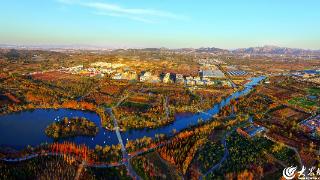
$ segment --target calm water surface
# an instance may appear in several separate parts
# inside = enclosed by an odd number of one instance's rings
[[[94,137],[82,137],[82,136],[61,140],[64,141],[70,141],[79,144],[85,144],[93,149],[97,145],[107,145],[118,144],[118,141],[115,132],[106,130],[102,128],[99,116],[94,112],[66,109],[38,109],[31,111],[24,111],[0,116],[0,146],[5,146],[12,147],[16,149],[21,149],[29,145],[35,146],[44,143],[49,143],[53,142],[53,139],[45,136],[45,128],[53,122],[63,118],[64,117],[84,117],[94,122],[99,128],[99,133]],[[121,133],[123,140],[132,140],[146,136],[153,138],[156,134],[161,134],[172,135],[172,130],[180,131],[193,125],[197,124],[200,117],[203,121],[207,121],[211,119],[211,115],[217,114],[221,108],[229,104],[231,99],[235,99],[248,93],[256,85],[265,78],[264,76],[252,78],[250,82],[246,84],[244,90],[233,93],[233,94],[215,105],[204,113],[181,113],[175,115],[175,121],[172,123],[162,127],[154,129],[138,129],[130,130]]]

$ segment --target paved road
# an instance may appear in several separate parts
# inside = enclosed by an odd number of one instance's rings
[[[221,167],[221,166],[226,160],[229,155],[229,151],[228,150],[226,141],[227,137],[232,133],[230,132],[233,132],[233,130],[227,133],[226,134],[222,140],[221,141],[222,145],[223,143],[224,149],[224,154],[221,160],[216,164],[209,169],[210,170],[206,172],[203,176],[205,177],[209,174],[213,172],[215,170]],[[202,179],[202,178],[203,177],[199,178]]]
[[[232,86],[232,88],[236,89],[237,87],[237,86],[234,82],[229,74],[224,70],[220,64],[216,66],[218,67],[218,69],[222,71],[228,79]]]
[[[18,158],[12,158],[14,159],[10,158],[2,158],[0,159],[1,161],[10,162],[18,162],[27,160],[32,159],[39,156],[39,154],[32,154],[24,157]]]
[[[129,94],[126,95],[120,99],[114,107],[118,107],[123,101],[129,97]]]
[[[80,165],[78,170],[81,172],[77,173],[79,177],[84,166],[88,166],[92,167],[103,168],[112,167],[120,165],[125,165],[127,169],[130,176],[135,179],[141,179],[136,173],[132,167],[130,163],[130,159],[135,156],[129,156],[127,152],[121,136],[120,129],[118,125],[118,123],[113,113],[112,108],[106,108],[106,111],[110,116],[113,121],[114,125],[114,128],[119,142],[121,146],[121,149],[123,157],[122,163],[114,164],[97,164],[89,165],[87,164],[83,161]],[[47,153],[43,154],[32,154],[24,157],[11,159],[7,158],[4,158],[0,159],[1,161],[10,162],[18,162],[28,160],[43,155],[61,155],[61,153]],[[116,107],[120,105],[127,97],[128,99],[129,94],[119,100],[117,104],[113,107]]]
[[[264,152],[264,153],[267,157],[268,158],[269,158],[275,162],[276,162],[282,166],[283,168],[290,167],[284,163],[284,162],[279,160],[272,155],[267,152]]]
[[[109,164],[93,164],[87,163],[84,161],[80,164],[75,179],[79,178],[84,167],[104,168],[116,167],[120,166],[125,165],[131,177],[135,179],[141,179],[136,173],[133,169],[131,165],[129,160],[132,158],[155,149],[163,146],[169,143],[171,143],[171,140],[166,140],[168,141],[158,144],[157,146],[139,151],[133,153],[129,156],[124,147],[123,156],[124,157],[125,157],[122,162],[115,163]],[[0,158],[0,161],[9,162],[19,162],[35,158],[42,156],[60,156],[65,155],[62,153],[40,153],[36,154],[32,154],[24,157],[10,159],[12,158]],[[121,136],[119,136],[121,140],[122,140]]]
[[[221,160],[216,164],[209,169],[210,170],[206,172],[203,176],[204,177],[205,177],[209,174],[221,167],[221,166],[227,159],[229,155],[229,151],[228,149],[226,140],[231,134],[233,132],[239,127],[240,127],[247,123],[245,122],[243,122],[238,125],[234,126],[229,132],[227,132],[221,141],[222,145],[223,143],[224,149],[224,154]],[[250,120],[252,119],[248,118],[248,122],[252,121]],[[202,177],[199,178],[202,179]]]
[[[114,125],[114,126],[118,140],[121,146],[121,149],[123,157],[123,162],[126,167],[129,174],[132,178],[137,179],[141,179],[136,173],[132,167],[130,163],[130,158],[127,152],[124,144],[120,133],[120,129],[118,125],[118,123],[112,111],[112,108],[107,108],[106,110],[110,116],[113,121]],[[118,104],[120,104],[119,102]]]
[[[0,161],[9,162],[19,162],[28,160],[42,156],[61,156],[65,154],[61,153],[39,153],[37,154],[32,154],[24,157],[16,158],[0,158]],[[90,167],[104,167],[104,168],[120,166],[124,164],[122,163],[105,164],[90,164],[86,163],[85,166]],[[134,157],[133,155],[132,157]]]
[[[203,176],[204,177],[211,173],[215,170],[216,170],[226,161],[228,156],[229,156],[229,152],[227,146],[226,140],[234,130],[240,126],[242,126],[240,125],[236,127],[235,127],[225,135],[221,142],[223,144],[224,148],[224,154],[221,160],[216,164],[209,169]],[[286,146],[291,149],[295,151],[298,157],[299,162],[302,168],[302,162],[299,154],[296,148],[289,146],[285,144],[285,146]],[[264,135],[264,137],[272,141],[277,142],[277,141],[270,137],[266,135]],[[283,165],[283,163],[281,163],[279,164]],[[202,177],[199,178],[202,179]],[[250,118],[249,119],[250,121]]]
[[[116,167],[124,165],[123,163],[117,163],[115,164],[93,164],[87,165],[89,164],[85,165],[88,167],[101,168],[107,168]]]

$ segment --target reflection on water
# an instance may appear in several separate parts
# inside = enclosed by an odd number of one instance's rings
[[[46,136],[45,131],[46,127],[52,123],[52,122],[57,121],[65,117],[84,117],[94,122],[100,128],[98,134],[94,137],[82,137],[82,136],[65,139],[65,141],[70,141],[74,142],[78,144],[85,144],[93,148],[97,144],[103,145],[105,140],[111,144],[117,144],[116,136],[113,132],[107,131],[101,128],[100,117],[96,113],[92,112],[76,110],[64,109],[60,109],[56,110],[52,109],[38,109],[31,111],[25,111],[2,116],[0,116],[0,144],[3,146],[8,146],[20,149],[28,145],[32,145],[34,146],[39,144],[49,142],[47,143],[53,142],[53,139]]]
[[[50,143],[54,141],[45,135],[45,128],[54,121],[58,121],[64,117],[84,117],[96,123],[97,126],[100,127],[99,132],[95,137],[77,137],[65,139],[64,141],[71,141],[80,144],[85,144],[93,149],[96,144],[101,145],[106,145],[119,144],[115,133],[111,131],[106,130],[101,127],[100,118],[96,113],[92,112],[66,109],[60,109],[56,110],[52,109],[37,109],[32,111],[26,111],[0,116],[0,146],[9,146],[18,149],[24,148],[28,145],[36,146],[42,143]],[[238,91],[233,94],[203,113],[184,113],[176,114],[174,122],[165,126],[154,129],[144,129],[130,130],[121,133],[123,139],[132,140],[146,136],[153,137],[157,134],[163,133],[161,134],[171,135],[174,129],[178,132],[186,128],[197,124],[200,117],[203,121],[207,121],[211,119],[211,115],[217,114],[221,108],[230,103],[230,99],[235,99],[246,94],[265,77],[261,75],[261,77],[252,78],[250,82],[246,84],[244,89],[242,91]]]

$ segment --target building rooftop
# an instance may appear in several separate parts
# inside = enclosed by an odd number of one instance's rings
[[[208,77],[209,78],[224,78],[225,76],[223,72],[219,70],[201,70],[200,72],[200,76],[204,77],[204,78]]]

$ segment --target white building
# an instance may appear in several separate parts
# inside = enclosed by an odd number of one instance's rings
[[[153,76],[151,72],[145,72],[140,76],[139,80],[142,82],[156,83],[160,82],[160,78],[158,76],[154,75]]]
[[[109,68],[107,69],[100,69],[100,70],[102,73],[111,74],[115,72],[115,71]]]
[[[184,84],[185,82],[184,78],[182,74],[176,74],[176,83],[180,84]]]
[[[101,68],[102,67],[107,68],[111,68],[112,64],[111,63],[103,62],[94,62],[96,63],[91,63],[90,66],[95,67],[100,67]]]
[[[163,79],[163,83],[172,83],[172,82],[170,78],[170,73],[166,73]]]
[[[205,85],[204,81],[199,80],[195,80],[196,84],[197,85],[201,86]]]
[[[126,71],[128,72],[124,72],[122,76],[122,79],[131,80],[137,80],[138,78],[138,76],[136,72],[134,71]]]
[[[145,72],[140,76],[139,80],[142,82],[144,82],[148,80],[152,74],[150,73],[152,72]]]
[[[215,85],[214,81],[209,81],[211,80],[208,81],[206,80],[204,81],[205,85],[210,86],[211,86]]]
[[[195,85],[195,82],[192,76],[188,76],[187,78],[186,76],[186,83],[187,85],[191,85],[191,86]]]
[[[121,80],[122,78],[122,74],[121,73],[117,73],[111,78],[117,80]]]

